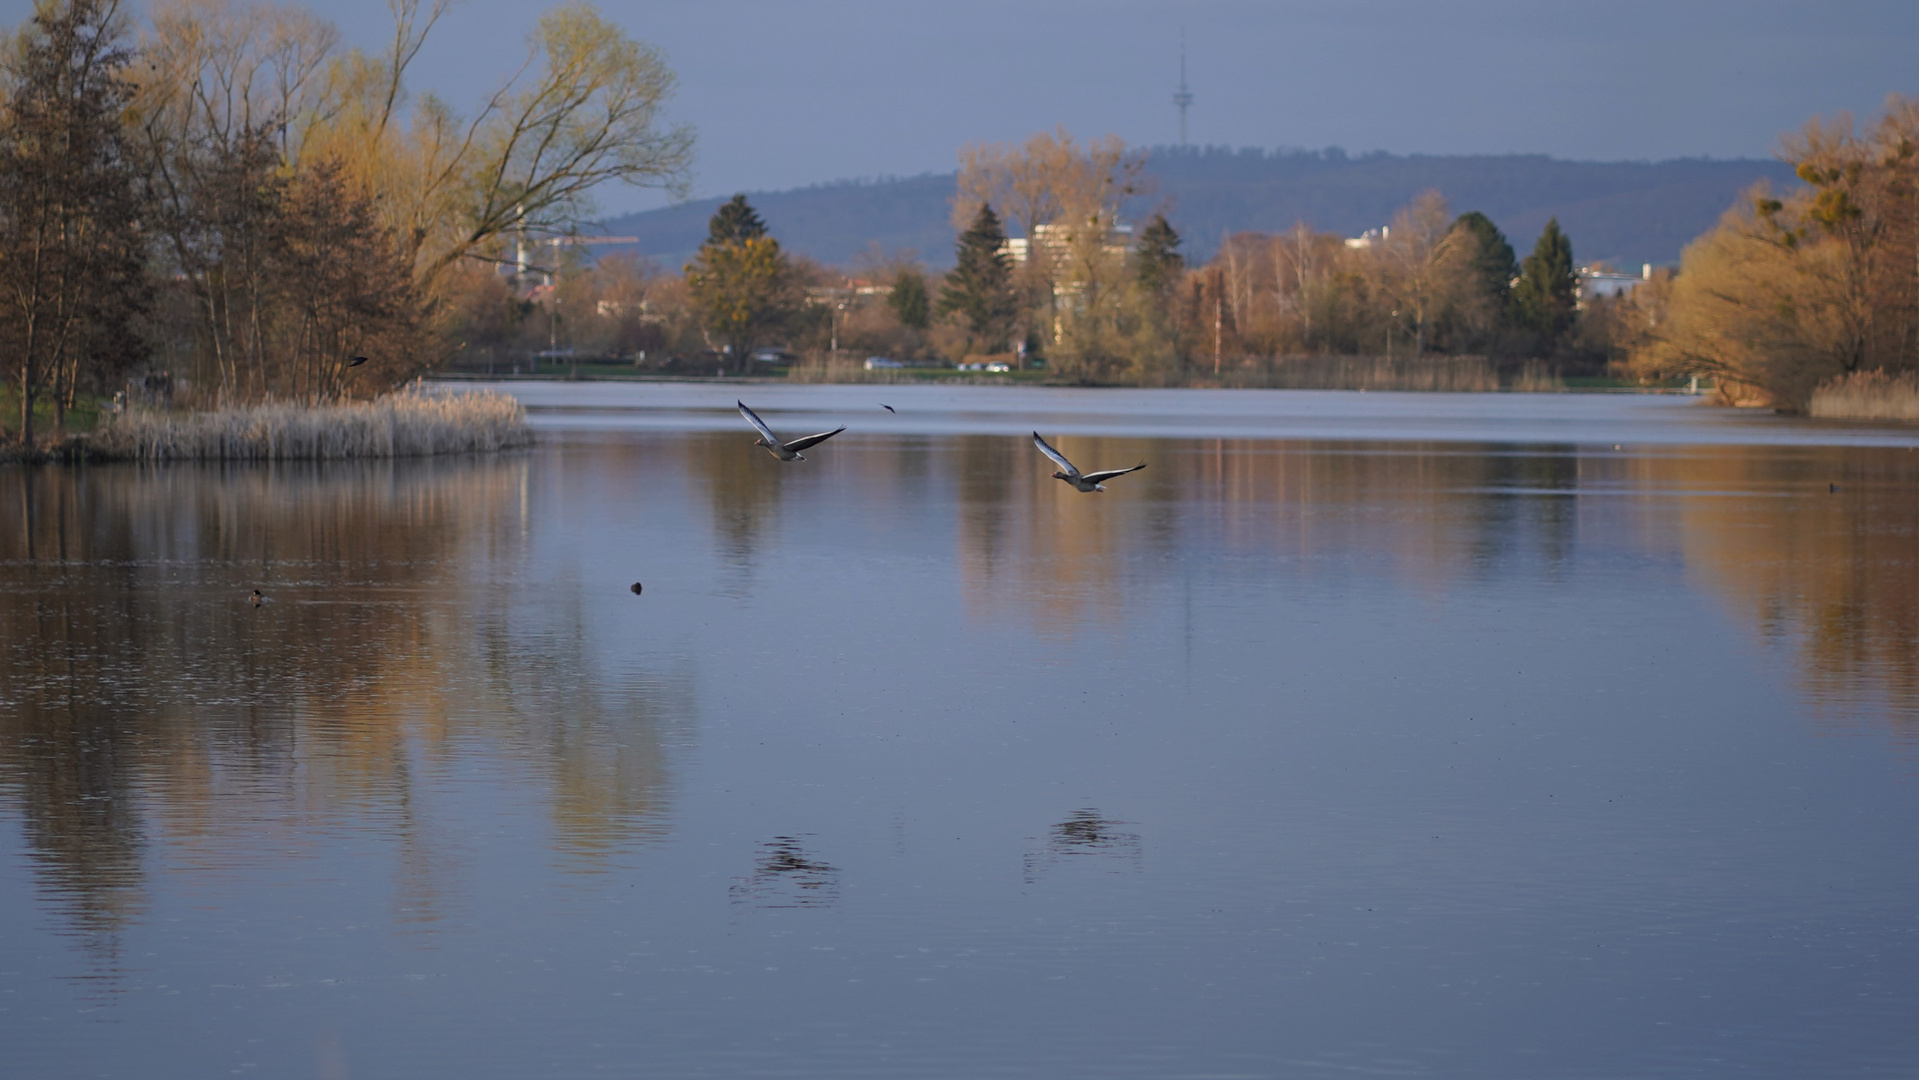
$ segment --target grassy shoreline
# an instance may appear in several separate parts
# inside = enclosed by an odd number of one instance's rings
[[[510,395],[489,391],[438,394],[410,389],[369,401],[319,405],[272,403],[196,412],[174,412],[140,409],[104,416],[91,432],[71,434],[55,444],[33,448],[10,446],[1,460],[21,462],[60,461],[114,461],[309,460],[410,457],[498,451],[527,446],[532,440],[522,404]]]

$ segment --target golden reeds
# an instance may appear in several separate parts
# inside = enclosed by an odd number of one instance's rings
[[[1909,372],[1892,376],[1882,370],[1853,372],[1827,381],[1813,391],[1808,412],[1815,417],[1838,419],[1919,421],[1919,373]]]
[[[90,455],[107,458],[149,460],[267,460],[399,457],[494,451],[527,445],[531,440],[522,404],[514,397],[492,391],[435,394],[410,389],[371,401],[324,405],[269,404],[181,414],[132,409],[103,423],[88,441]]]

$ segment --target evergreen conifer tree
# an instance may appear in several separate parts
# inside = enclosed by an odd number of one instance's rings
[[[947,276],[939,302],[940,312],[960,315],[974,339],[975,347],[997,352],[1007,348],[1016,309],[1009,257],[1005,250],[1005,233],[1000,220],[989,204],[983,204],[969,227],[960,237],[956,245],[957,265]]]
[[[1471,272],[1480,295],[1486,298],[1503,323],[1508,316],[1514,279],[1518,276],[1518,267],[1512,246],[1490,218],[1476,210],[1459,215],[1452,228],[1470,233],[1476,242],[1475,252],[1469,261]]]
[[[1551,351],[1569,331],[1574,320],[1577,284],[1570,241],[1559,227],[1555,218],[1547,223],[1533,251],[1523,262],[1518,285],[1512,290],[1516,321],[1524,328],[1540,336],[1544,350]]]
[[[799,283],[788,258],[743,195],[737,195],[714,214],[709,224],[709,238],[685,269],[686,280],[705,329],[723,343],[732,367],[742,373],[750,369],[752,350],[800,308]]]
[[[1185,264],[1177,249],[1181,242],[1179,235],[1161,214],[1156,213],[1142,231],[1134,252],[1136,277],[1141,287],[1150,294],[1163,297],[1168,294],[1177,282]]]
[[[915,330],[923,330],[929,325],[931,312],[930,300],[925,277],[917,269],[909,267],[900,270],[895,277],[886,302],[902,325]]]
[[[765,224],[743,194],[737,194],[719,208],[709,221],[709,244],[718,245],[742,242],[763,237],[767,231]]]

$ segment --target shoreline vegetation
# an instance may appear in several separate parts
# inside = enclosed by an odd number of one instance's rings
[[[953,268],[941,272],[912,251],[870,250],[848,267],[829,267],[784,249],[744,194],[720,206],[695,257],[679,269],[622,254],[592,259],[593,190],[608,182],[686,191],[694,134],[665,115],[676,82],[662,55],[580,0],[546,10],[529,42],[530,62],[470,115],[407,86],[406,71],[447,8],[429,0],[393,0],[394,36],[380,54],[342,47],[337,29],[305,7],[157,0],[140,14],[122,0],[45,0],[0,50],[0,278],[0,365],[16,420],[5,458],[263,459],[436,453],[520,446],[525,424],[480,401],[449,413],[385,394],[433,371],[452,376],[555,365],[667,376],[782,376],[793,383],[964,380],[971,383],[1458,392],[1551,391],[1623,377],[1650,389],[1710,381],[1716,401],[1805,414],[1911,421],[1919,323],[1919,99],[1894,96],[1875,126],[1816,120],[1784,144],[1802,187],[1780,193],[1756,187],[1672,267],[1625,273],[1575,262],[1572,238],[1550,219],[1524,258],[1490,218],[1427,190],[1364,236],[1342,237],[1300,220],[1287,231],[1230,233],[1205,265],[1189,264],[1169,212],[1149,212],[1145,154],[1112,136],[1081,142],[1065,129],[961,149],[953,205]]]
[[[1353,355],[1288,356],[1238,361],[1216,373],[1194,372],[1185,378],[1161,384],[1162,388],[1288,389],[1425,392],[1557,392],[1567,389],[1567,383],[1541,362],[1522,365],[1502,375],[1497,365],[1482,356],[1429,355],[1421,358]],[[1045,372],[978,374],[936,368],[867,370],[852,360],[796,364],[785,373],[785,382],[801,384],[909,384],[931,382],[959,385],[1086,385],[1049,378]]]
[[[493,391],[442,394],[409,389],[369,401],[314,405],[275,402],[202,411],[176,412],[136,408],[103,417],[93,432],[72,435],[30,457],[16,451],[11,460],[147,461],[266,461],[389,458],[496,452],[532,444],[524,407],[514,396]]]
[[[1919,373],[1907,372],[1901,375],[1892,375],[1877,370],[1850,374],[1821,384],[1812,394],[1808,412],[1815,418],[1867,421],[1895,421],[1919,423]]]

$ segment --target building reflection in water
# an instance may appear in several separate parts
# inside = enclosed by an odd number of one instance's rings
[[[1140,870],[1143,864],[1143,848],[1140,836],[1121,827],[1129,823],[1106,818],[1097,808],[1083,808],[1073,812],[1063,821],[1052,826],[1042,844],[1025,856],[1025,882],[1033,885],[1046,870],[1066,860],[1079,859],[1094,859],[1110,862],[1108,869],[1114,872]]]
[[[426,798],[456,762],[479,756],[517,773],[544,798],[557,854],[582,870],[665,829],[670,783],[663,737],[691,711],[692,677],[684,670],[616,680],[597,669],[576,587],[528,565],[525,514],[529,460],[521,458],[270,466],[0,470],[0,504],[17,509],[0,540],[0,795],[23,819],[41,890],[109,968],[115,932],[140,912],[144,873],[185,870],[184,889],[213,890],[265,854],[298,854],[346,827],[388,829],[395,838],[394,905],[400,921],[432,922],[459,893],[460,850]],[[257,608],[246,597],[258,586],[272,601]],[[164,860],[149,859],[148,845],[164,840]]]

